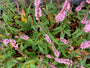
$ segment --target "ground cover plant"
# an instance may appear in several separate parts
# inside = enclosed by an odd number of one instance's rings
[[[0,13],[0,68],[90,68],[90,0],[83,0],[78,6],[73,8],[73,6],[71,5],[69,0],[65,0],[65,2],[61,4],[58,1],[60,0],[57,0],[57,3],[52,4],[52,0],[50,0],[50,3],[47,3],[45,0],[46,4],[46,5],[41,4],[45,1],[37,0],[30,0],[31,2],[29,6],[27,7],[24,1],[25,0],[17,0],[20,2],[20,6],[17,2],[15,2],[16,6],[15,7],[14,3],[9,0],[1,0],[0,3],[0,8],[2,11],[2,13]],[[84,9],[82,9],[86,3],[88,4],[86,8]]]

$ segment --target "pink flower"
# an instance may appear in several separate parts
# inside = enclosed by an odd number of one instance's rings
[[[90,19],[86,21],[86,25],[90,25]]]
[[[86,67],[80,66],[80,68],[84,68]]]
[[[68,0],[65,0],[62,10],[59,12],[55,18],[57,22],[63,21],[66,16],[66,12],[68,11],[70,7],[70,2],[69,4]]]
[[[16,44],[16,41],[12,39],[10,39],[11,44],[12,44],[16,51],[18,48],[18,44]]]
[[[18,36],[14,36],[14,38],[18,38]]]
[[[70,63],[71,65],[72,66],[73,61],[68,59],[64,59],[54,58],[58,63],[62,63],[67,64],[68,67],[69,65]]]
[[[12,46],[15,48],[16,51],[18,48],[18,44],[16,44]]]
[[[23,35],[19,37],[23,39],[26,40],[30,38],[26,35],[22,33],[18,33],[21,35]]]
[[[54,55],[57,57],[59,57],[59,53],[56,49],[55,46],[52,46],[53,52],[54,50]]]
[[[40,7],[39,9],[39,14],[38,12],[38,8],[35,8],[35,14],[36,20],[39,20],[39,17],[42,16],[42,12]]]
[[[12,45],[15,45],[16,43],[16,41],[12,39],[10,39],[10,43],[11,41]]]
[[[3,26],[0,26],[0,28],[3,28]]]
[[[40,31],[42,31],[42,26],[40,26]]]
[[[21,15],[22,15],[22,12],[17,8],[15,8],[17,12]]]
[[[53,45],[53,44],[48,35],[46,34],[45,33],[45,38],[47,42],[51,45]]]
[[[43,62],[43,59],[40,57],[41,62]]]
[[[35,0],[35,4],[34,2],[35,6],[35,14],[36,20],[39,20],[39,17],[42,16],[42,12],[40,7],[39,7],[41,0]]]
[[[59,52],[58,52],[53,44],[50,39],[48,35],[46,34],[45,33],[45,38],[50,45],[52,45],[52,48],[56,57],[59,57]]]
[[[69,50],[73,50],[74,48],[70,45],[68,46],[70,47]]]
[[[9,34],[5,34],[8,36],[10,36],[10,33],[7,33]]]
[[[86,2],[90,4],[90,0],[86,0]]]
[[[48,55],[45,57],[52,58],[52,56],[50,55]]]
[[[22,35],[24,36],[19,37],[25,40],[29,39],[30,38],[26,35]]]
[[[41,2],[41,0],[35,0],[35,4],[34,2],[35,6],[39,6]]]
[[[66,16],[66,14],[64,14],[60,12],[59,12],[55,18],[57,22],[63,21]]]
[[[78,68],[85,68],[85,67],[77,65]]]
[[[69,4],[68,0],[65,0],[64,4],[62,8],[62,9],[67,11],[67,8],[69,11],[70,6],[70,2]]]
[[[82,24],[86,24],[87,12],[81,22]]]
[[[77,12],[81,10],[82,7],[85,2],[86,1],[82,1],[78,7],[76,9]]]
[[[0,19],[0,24],[2,22]]]
[[[69,41],[65,40],[67,39],[61,38],[60,39],[63,43],[68,45]]]
[[[85,31],[83,32],[87,33],[90,32],[90,24],[87,25],[87,23],[84,28]]]
[[[82,49],[85,49],[90,47],[90,41],[86,41],[84,42],[80,45],[81,50]]]
[[[7,45],[9,43],[9,39],[4,39],[3,42],[3,44]]]

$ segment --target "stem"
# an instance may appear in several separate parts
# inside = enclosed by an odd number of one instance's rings
[[[17,50],[20,54],[26,58],[29,58],[27,56],[22,53],[18,48]]]

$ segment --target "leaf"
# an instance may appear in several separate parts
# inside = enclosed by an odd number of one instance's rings
[[[44,49],[39,46],[39,49],[42,54],[46,54],[45,53]]]

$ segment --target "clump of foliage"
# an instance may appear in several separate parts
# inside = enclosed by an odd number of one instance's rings
[[[44,5],[40,5],[40,9],[42,10],[42,16],[39,17],[39,20],[36,19],[35,14],[35,10],[34,1],[36,0],[32,0],[28,8],[25,4],[23,1],[24,0],[20,0],[20,4],[21,6],[20,8],[16,2],[17,6],[16,8],[13,4],[14,3],[9,1],[11,0],[3,0],[1,1],[0,2],[0,8],[1,8],[3,12],[1,17],[0,18],[1,19],[0,22],[0,68],[68,68],[66,67],[73,68],[90,68],[90,46],[90,42],[88,45],[89,47],[85,48],[80,48],[82,43],[86,41],[90,41],[90,32],[86,33],[85,34],[83,27],[85,26],[81,22],[87,11],[87,20],[89,20],[90,18],[90,14],[89,10],[90,4],[87,9],[82,9],[82,10],[78,12],[74,11],[75,12],[71,11],[70,15],[68,12],[64,20],[59,22],[56,22],[55,18],[56,16],[62,8],[63,6],[63,4],[56,4],[56,5],[52,3],[52,0],[48,4]],[[57,51],[57,54],[55,53],[53,53]],[[86,43],[85,46],[87,46],[87,45]],[[58,53],[59,56],[57,56]],[[41,3],[43,2],[42,0]],[[32,6],[33,3],[33,8]],[[69,66],[68,64],[69,62]]]

